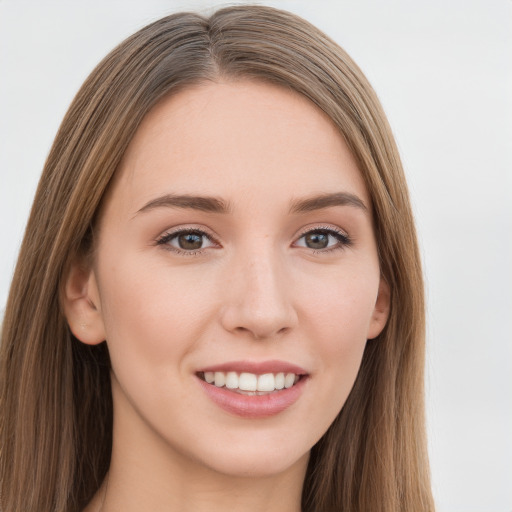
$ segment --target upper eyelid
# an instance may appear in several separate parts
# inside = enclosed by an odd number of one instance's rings
[[[320,224],[318,225],[314,225],[306,227],[302,229],[298,232],[297,239],[305,235],[310,232],[319,231],[330,231],[336,233],[341,234],[347,237],[350,237],[346,230],[334,225],[328,225]]]
[[[219,241],[219,237],[212,233],[210,229],[203,227],[197,227],[193,225],[188,226],[177,226],[166,230],[156,238],[156,242],[166,239],[169,239],[180,234],[181,233],[194,232],[200,233],[205,236],[211,241],[216,244],[221,245]],[[351,238],[349,234],[338,226],[320,223],[320,224],[306,226],[294,234],[293,243],[294,243],[308,233],[316,231],[328,231],[342,235],[349,239]]]
[[[353,237],[346,231],[337,226],[329,225],[331,226],[321,225],[306,228],[299,236],[294,237],[294,244],[304,237],[309,233],[317,231],[322,231],[332,233],[328,236],[333,236],[338,242],[335,246],[321,249],[311,249],[314,253],[323,254],[329,253],[335,250],[344,249],[348,247],[353,246],[354,242]]]
[[[213,241],[217,241],[218,237],[210,230],[206,228],[202,227],[196,227],[193,225],[189,226],[178,226],[174,228],[169,228],[165,230],[159,235],[157,237],[157,241],[165,237],[177,235],[181,233],[195,232],[200,233],[211,239]]]
[[[161,247],[178,255],[197,255],[202,254],[206,249],[218,248],[222,247],[218,240],[203,229],[193,228],[184,228],[180,229],[170,230],[165,231],[155,239],[154,243],[157,247]],[[188,250],[173,246],[170,242],[181,233],[186,233],[189,232],[196,232],[207,238],[211,242],[212,246],[208,247],[203,247],[192,250]]]
[[[211,235],[203,229],[190,227],[191,228],[179,228],[174,230],[172,229],[165,231],[155,239],[155,246],[160,246],[166,250],[181,256],[195,256],[203,253],[206,249],[210,249],[213,247],[204,247],[189,250],[176,247],[169,243],[169,242],[182,233],[199,233],[207,238],[213,245],[219,247],[220,245],[216,238]]]
[[[215,238],[217,237],[207,228],[201,227],[196,227],[194,225],[190,226],[178,226],[174,228],[169,228],[165,230],[162,234],[162,236],[177,234],[185,232],[198,232],[210,237]],[[316,231],[323,230],[328,231],[339,232],[347,235],[346,231],[337,226],[320,224],[305,227],[301,229],[297,232],[295,236],[302,236],[312,231]]]

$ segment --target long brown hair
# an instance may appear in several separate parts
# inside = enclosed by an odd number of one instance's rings
[[[189,13],[175,14],[152,23],[124,41],[97,66],[78,93],[65,116],[47,160],[27,226],[6,309],[2,334],[0,373],[0,466],[1,508],[3,512],[81,511],[98,489],[108,469],[112,439],[112,404],[107,344],[95,347],[82,344],[70,334],[60,303],[61,286],[71,260],[90,251],[95,219],[102,199],[126,149],[143,117],[161,98],[187,86],[209,80],[245,78],[270,82],[301,93],[327,114],[340,130],[358,163],[373,203],[375,231],[382,275],[391,289],[391,309],[388,323],[379,337],[367,343],[360,372],[350,395],[340,414],[312,451],[303,490],[303,510],[310,512],[424,512],[433,510],[424,429],[423,379],[424,355],[424,306],[422,273],[407,188],[395,142],[376,95],[357,66],[340,47],[313,26],[293,14],[262,6],[240,6],[221,9],[208,18]]]

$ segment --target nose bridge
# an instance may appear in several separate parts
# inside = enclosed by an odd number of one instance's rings
[[[284,280],[283,271],[276,255],[276,251],[269,248],[250,255],[245,266],[246,277],[245,282],[249,301],[255,309],[266,309],[265,306],[277,305],[279,303],[283,302],[285,291],[281,280]]]
[[[272,242],[268,239],[260,239],[259,243],[251,243],[236,256],[236,269],[229,280],[231,289],[228,294],[229,299],[224,312],[224,327],[231,331],[250,332],[254,338],[266,338],[285,331],[292,327],[296,321],[296,313],[291,302],[290,285],[282,255]]]

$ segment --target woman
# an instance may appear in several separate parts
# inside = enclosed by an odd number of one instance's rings
[[[77,94],[60,128],[40,182],[16,270],[4,320],[1,359],[1,498],[3,511],[215,510],[364,511],[433,511],[423,427],[424,304],[420,262],[406,185],[394,141],[376,96],[358,68],[341,49],[311,25],[289,13],[265,7],[224,8],[207,19],[194,14],[176,14],[153,23],[125,41],[100,63]]]

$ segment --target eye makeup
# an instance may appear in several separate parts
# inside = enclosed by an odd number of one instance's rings
[[[222,246],[208,233],[203,229],[192,227],[187,228],[179,228],[165,233],[156,240],[156,245],[164,248],[179,255],[189,256],[193,256],[201,254],[207,249],[214,248],[219,248]],[[306,228],[297,239],[292,243],[292,247],[298,247],[312,250],[316,254],[324,254],[343,249],[352,245],[352,239],[343,231],[332,226],[319,226]]]
[[[161,246],[168,250],[176,253],[180,255],[191,256],[201,254],[206,248],[217,248],[221,246],[214,240],[212,236],[201,229],[197,228],[183,228],[167,232],[157,239],[156,245]]]
[[[343,231],[332,226],[321,226],[317,227],[310,227],[305,230],[297,240],[294,245],[297,247],[302,247],[314,250],[314,254],[323,254],[338,250],[344,249],[352,245],[352,239]]]

